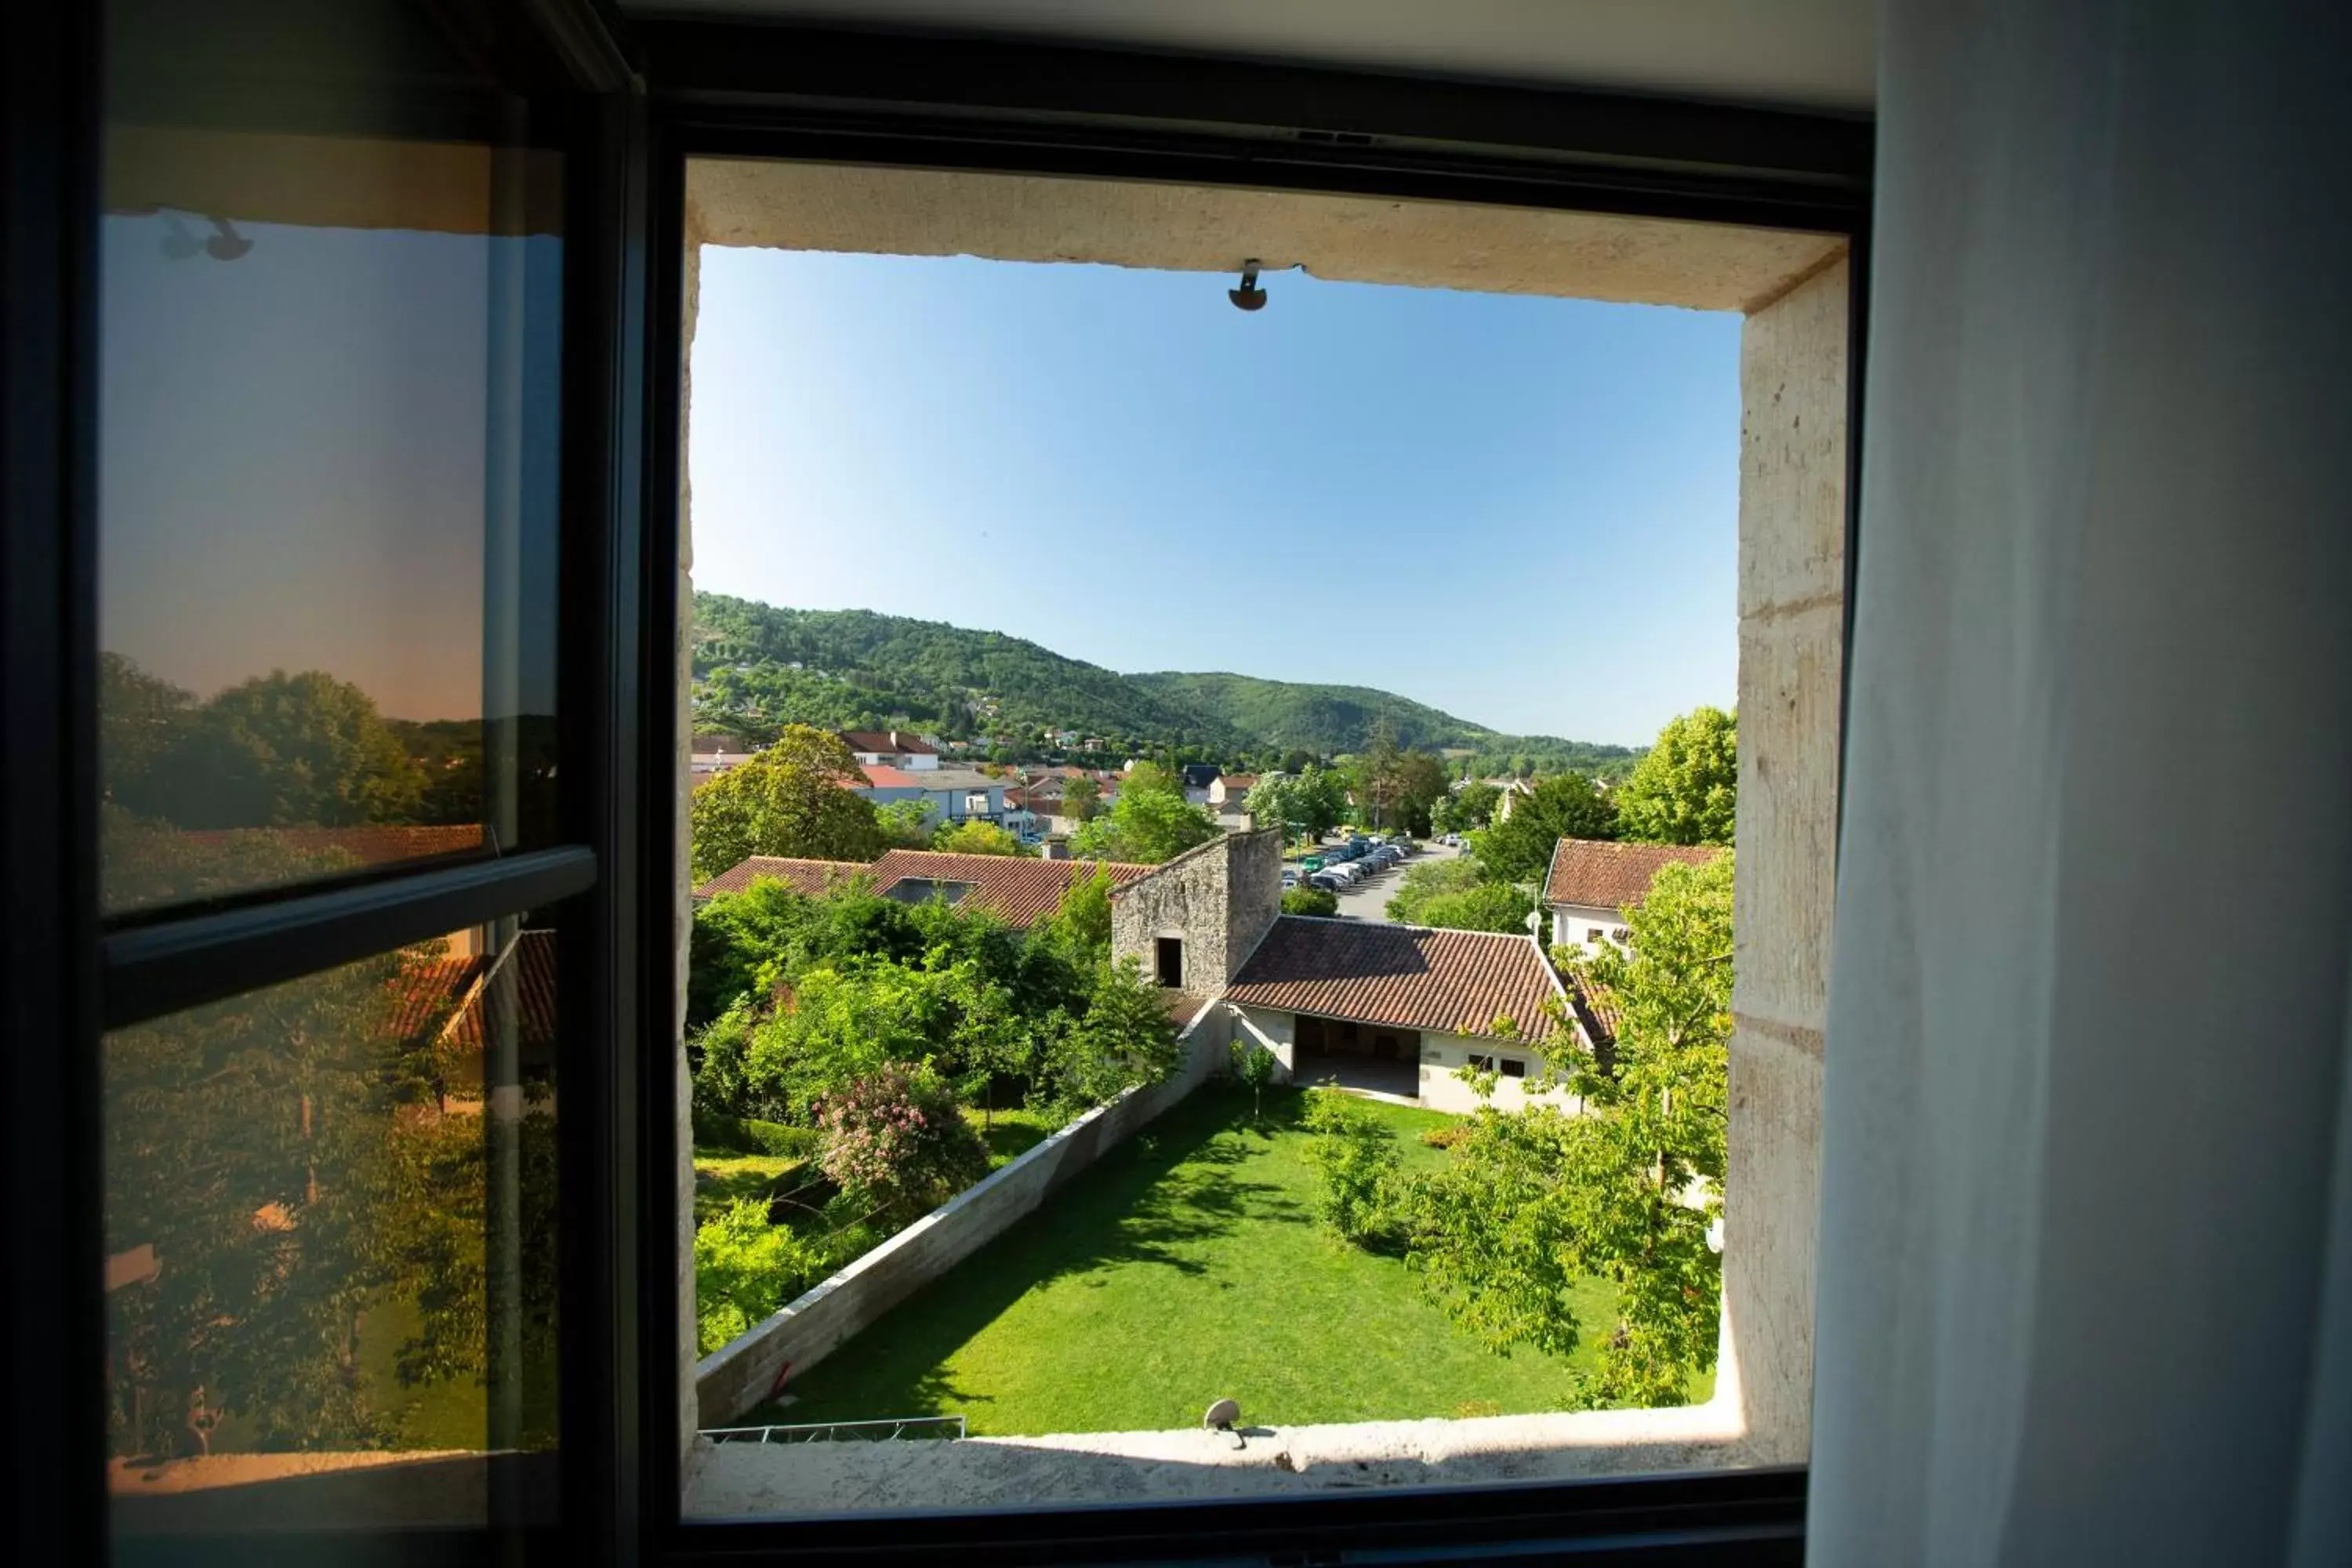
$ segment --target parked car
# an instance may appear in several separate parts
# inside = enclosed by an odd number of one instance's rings
[[[1343,889],[1344,884],[1335,871],[1323,870],[1310,874],[1307,879],[1308,886],[1336,893]]]
[[[1281,874],[1281,886],[1286,889],[1294,889],[1298,885],[1299,874],[1297,870],[1286,868]]]
[[[1302,872],[1311,874],[1324,871],[1329,862],[1321,855],[1311,855],[1302,858],[1298,864],[1298,869]]]

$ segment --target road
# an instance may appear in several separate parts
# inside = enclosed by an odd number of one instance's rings
[[[1431,841],[1423,850],[1391,869],[1384,871],[1338,895],[1339,914],[1343,917],[1373,921],[1386,921],[1385,904],[1395,893],[1407,868],[1434,860],[1454,858],[1460,850]]]

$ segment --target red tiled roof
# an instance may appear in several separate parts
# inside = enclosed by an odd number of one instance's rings
[[[937,754],[935,748],[910,731],[851,731],[841,732],[841,738],[853,752],[919,754]]]
[[[913,773],[886,764],[860,764],[860,769],[870,786],[880,788],[926,788],[924,780]]]
[[[1057,911],[1064,894],[1074,883],[1090,879],[1098,868],[1108,871],[1114,886],[1134,881],[1157,868],[1150,866],[1082,860],[1050,860],[1024,857],[959,854],[893,848],[873,866],[874,887],[883,893],[898,881],[911,878],[971,884],[972,891],[962,900],[965,907],[986,908],[1016,927],[1028,927]]]
[[[1495,1020],[1508,1016],[1529,1043],[1540,1041],[1557,1027],[1545,1007],[1562,994],[1551,971],[1530,940],[1520,936],[1282,915],[1224,993],[1228,1000],[1244,1005],[1426,1030],[1496,1037]]]
[[[456,1044],[478,1049],[484,1037],[485,980],[492,975],[488,962],[481,956],[428,959],[405,965],[401,975],[389,986],[393,1009],[390,1028],[403,1040],[447,1037]],[[556,975],[557,934],[550,928],[520,931],[505,963],[495,971],[499,977],[512,976],[521,1045],[536,1053],[554,1042],[559,1005]]]
[[[1643,900],[1657,872],[1667,864],[1704,865],[1726,852],[1720,847],[1689,847],[1613,842],[1562,837],[1556,847],[1546,881],[1545,902],[1620,910]]]
[[[702,899],[744,891],[757,879],[772,878],[782,880],[803,894],[816,896],[870,869],[865,863],[809,858],[756,856],[743,860],[695,889],[695,897]]]
[[[1222,781],[1229,794],[1237,791],[1245,792],[1258,783],[1258,774],[1227,774],[1223,777]]]

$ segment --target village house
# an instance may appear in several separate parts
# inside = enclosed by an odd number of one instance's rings
[[[1721,847],[1654,845],[1562,837],[1556,846],[1545,880],[1544,903],[1550,916],[1551,942],[1559,946],[1586,946],[1603,940],[1623,945],[1627,938],[1624,910],[1643,899],[1658,870],[1668,864],[1705,865],[1725,852]]]
[[[1135,957],[1162,986],[1227,1008],[1238,1038],[1251,1039],[1276,1057],[1278,1081],[1327,1084],[1439,1110],[1467,1113],[1482,1103],[1470,1072],[1494,1074],[1491,1104],[1508,1110],[1535,1100],[1580,1110],[1578,1098],[1545,1079],[1568,1043],[1591,1051],[1599,1046],[1586,1020],[1599,1010],[1577,1005],[1531,936],[1484,933],[1280,913],[1280,835],[1269,830],[1224,835],[1117,887],[1112,893],[1114,955]]]
[[[882,764],[861,764],[865,784],[851,787],[880,807],[906,801],[920,801],[925,805],[927,824],[955,826],[979,820],[1003,826],[1007,809],[1005,799],[1006,781],[971,770],[940,767],[934,755],[931,767],[917,770]]]
[[[690,746],[690,774],[697,779],[717,776],[751,759],[757,749],[750,740],[739,735],[720,733],[697,733],[692,737]]]
[[[884,731],[845,731],[840,737],[861,764],[889,767],[909,772],[926,772],[940,768],[940,761],[937,746],[924,738],[907,731],[894,730]]]

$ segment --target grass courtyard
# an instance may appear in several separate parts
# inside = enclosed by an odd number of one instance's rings
[[[1527,1413],[1562,1407],[1573,1368],[1590,1369],[1612,1317],[1612,1287],[1590,1279],[1579,1291],[1589,1342],[1566,1360],[1522,1351],[1503,1358],[1486,1350],[1430,1303],[1401,1258],[1366,1253],[1335,1239],[1314,1220],[1316,1176],[1305,1161],[1299,1090],[1268,1089],[1262,1124],[1252,1126],[1247,1091],[1213,1083],[1161,1116],[978,1254],[929,1285],[787,1387],[788,1404],[770,1405],[743,1421],[811,1422],[962,1413],[975,1436],[1190,1426],[1216,1397],[1237,1397],[1246,1420],[1277,1425]],[[1457,1119],[1409,1107],[1372,1106],[1397,1131],[1406,1161],[1436,1163],[1449,1156],[1419,1142],[1419,1133]]]

